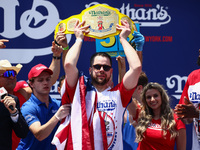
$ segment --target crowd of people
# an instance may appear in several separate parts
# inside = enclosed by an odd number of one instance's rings
[[[135,31],[133,34],[135,37],[131,44],[126,40],[131,32],[128,21],[124,20],[121,25],[117,24],[116,29],[120,31],[119,38],[125,53],[126,58],[118,57],[119,77],[118,84],[114,86],[112,79],[113,74],[112,61],[111,57],[105,52],[99,52],[94,54],[90,59],[89,73],[91,77],[86,77],[82,71],[77,66],[85,34],[89,33],[89,25],[85,25],[85,21],[81,22],[77,21],[74,28],[74,32],[76,39],[73,45],[69,48],[65,33],[58,32],[55,39],[52,43],[51,49],[53,53],[52,61],[49,68],[41,63],[31,67],[27,76],[29,82],[17,82],[17,74],[24,68],[20,63],[13,67],[8,60],[0,60],[0,87],[5,94],[0,98],[0,114],[1,120],[0,127],[0,149],[17,150],[33,149],[34,150],[72,149],[105,150],[109,149],[116,150],[166,150],[173,150],[175,146],[179,150],[186,150],[186,128],[185,124],[194,123],[192,149],[200,149],[200,108],[198,95],[199,93],[199,70],[195,70],[189,75],[180,100],[174,110],[170,107],[170,100],[168,94],[161,84],[154,82],[149,82],[146,73],[142,71],[142,53],[144,42],[144,36],[139,32]],[[65,75],[60,77],[58,91],[62,97],[61,101],[51,97],[49,94],[51,88],[59,77],[61,62],[64,67]],[[0,48],[6,48],[6,44],[10,40],[0,39]],[[126,60],[128,64],[128,71],[126,68]],[[197,63],[200,65],[200,56]]]

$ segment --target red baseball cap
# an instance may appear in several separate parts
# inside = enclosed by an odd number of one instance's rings
[[[35,66],[31,68],[31,69],[28,75],[28,79],[30,80],[31,78],[39,76],[43,71],[47,71],[51,76],[53,73],[53,71],[49,69],[49,68],[42,64],[39,64]]]
[[[20,89],[29,87],[29,86],[27,82],[23,80],[17,82],[15,87],[13,91],[16,92]]]

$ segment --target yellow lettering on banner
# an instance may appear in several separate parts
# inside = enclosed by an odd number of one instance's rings
[[[113,47],[114,46],[116,42],[116,38],[114,37],[109,37],[110,41],[111,42],[107,43],[104,41],[100,42],[102,46],[107,48],[108,47]]]

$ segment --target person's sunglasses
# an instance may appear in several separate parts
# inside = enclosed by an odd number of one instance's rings
[[[7,71],[2,74],[0,74],[0,76],[6,77],[10,77],[12,75],[14,78],[17,74],[16,71],[12,70],[9,70]]]
[[[97,65],[93,65],[93,68],[97,69],[95,70],[100,70],[101,68],[102,66],[104,71],[109,71],[111,68],[111,66],[107,65],[103,65],[95,64]]]

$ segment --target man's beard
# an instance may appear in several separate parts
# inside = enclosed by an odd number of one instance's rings
[[[99,81],[97,76],[96,79],[93,75],[93,71],[91,74],[92,83],[94,84],[103,86],[103,85],[107,84],[110,79],[109,77],[108,79],[106,78],[103,80]],[[107,77],[107,76],[106,75],[106,77]]]

